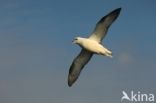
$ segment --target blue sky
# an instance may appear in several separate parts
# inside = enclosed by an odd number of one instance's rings
[[[155,73],[156,71],[156,58],[155,54],[156,50],[155,43],[156,26],[155,22],[156,14],[155,12],[156,8],[156,0],[84,0],[68,0],[64,1],[56,0],[1,0],[0,3],[0,103],[73,103],[71,102],[78,103],[82,102],[89,103],[101,102],[114,103],[119,103],[122,95],[122,90],[129,91],[133,90],[136,91],[140,91],[144,93],[156,93]],[[70,89],[67,84],[67,80],[68,70],[74,57],[79,53],[80,49],[77,45],[73,45],[71,42],[75,36],[87,37],[92,31],[98,20],[105,15],[118,7],[122,8],[120,16],[113,24],[109,30],[108,34],[103,42],[107,48],[112,49],[114,58],[112,59],[106,57],[95,55],[85,68],[77,82]]]

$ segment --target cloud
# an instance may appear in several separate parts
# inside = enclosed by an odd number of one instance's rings
[[[127,52],[122,52],[124,53],[119,54],[118,59],[120,63],[125,64],[125,65],[130,64],[134,62],[134,57],[132,56],[133,55]]]

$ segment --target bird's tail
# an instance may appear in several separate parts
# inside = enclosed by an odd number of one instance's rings
[[[110,50],[106,50],[104,53],[100,53],[100,54],[108,57],[113,58],[112,53]]]

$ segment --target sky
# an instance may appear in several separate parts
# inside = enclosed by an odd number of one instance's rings
[[[122,92],[123,90],[130,94],[130,91],[145,93],[151,93],[156,94],[156,84],[155,80],[156,76],[156,54],[155,56],[156,48],[155,44],[156,42],[156,24],[155,20],[156,16],[156,0],[63,0],[1,0],[0,3],[0,103],[82,103],[121,103]],[[68,87],[67,82],[68,70],[75,56],[79,53],[81,49],[79,46],[72,44],[73,38],[77,36],[86,37],[90,35],[99,19],[111,11],[120,7],[122,8],[121,12],[117,20],[110,27],[107,35],[103,41],[103,44],[113,52],[113,59],[97,55],[94,55],[91,61],[85,67],[76,83],[72,87]]]

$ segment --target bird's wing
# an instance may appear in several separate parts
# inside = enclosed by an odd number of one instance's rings
[[[82,49],[80,53],[74,60],[71,66],[70,66],[68,78],[68,85],[71,86],[72,86],[72,85],[78,78],[81,72],[81,71],[86,64],[88,63],[91,58],[93,54],[93,53],[90,52],[84,49]]]
[[[97,23],[95,28],[92,34],[89,38],[97,41],[100,43],[106,35],[107,32],[109,27],[113,22],[114,21],[115,21],[119,14],[121,10],[121,8],[117,8],[119,9],[116,9],[111,12],[102,18],[101,19],[101,20],[97,22],[99,23]]]

